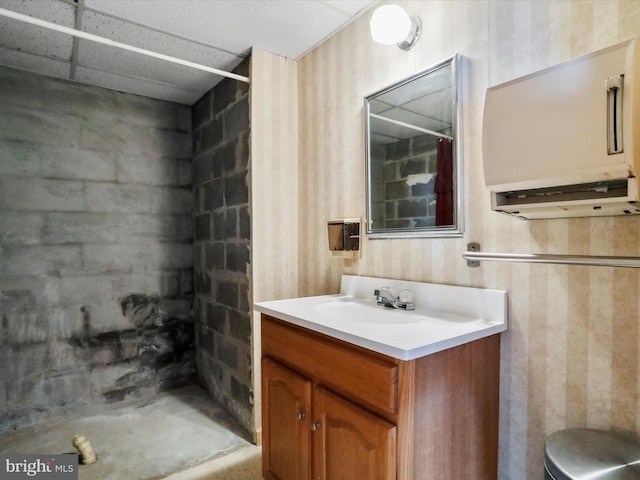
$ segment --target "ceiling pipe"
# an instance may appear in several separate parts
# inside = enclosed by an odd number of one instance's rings
[[[155,52],[126,44],[114,41],[110,39],[46,21],[15,12],[0,7],[0,16],[6,17],[66,34],[116,48],[122,49],[180,65],[233,79],[247,83],[251,82],[247,77],[210,67],[186,60]]]

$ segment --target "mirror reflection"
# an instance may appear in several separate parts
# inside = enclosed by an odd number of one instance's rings
[[[458,104],[458,57],[456,56],[365,98],[365,111],[367,150],[367,233],[373,237],[421,236],[462,236],[462,222],[460,188],[461,169]]]

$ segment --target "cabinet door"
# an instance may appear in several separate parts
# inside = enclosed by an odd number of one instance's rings
[[[396,427],[383,419],[322,388],[317,388],[314,392],[314,451],[314,480],[396,480]]]
[[[262,358],[262,386],[263,400],[262,404],[263,442],[263,477],[272,480],[309,480],[311,476],[311,426],[310,422],[311,406],[311,381],[276,362],[268,358]]]

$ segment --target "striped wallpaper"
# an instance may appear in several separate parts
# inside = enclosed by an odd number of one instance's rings
[[[491,211],[482,171],[482,113],[485,91],[488,87],[640,34],[640,1],[589,0],[445,1],[395,1],[422,18],[425,30],[416,48],[408,52],[372,43],[368,30],[369,12],[296,62],[254,51],[252,70],[252,168],[254,301],[338,292],[341,273],[357,274],[501,289],[509,291],[510,327],[502,340],[500,440],[500,480],[541,479],[544,435],[561,428],[583,426],[640,430],[639,378],[640,273],[634,270],[592,267],[486,263],[471,270],[461,256],[468,241],[479,241],[483,250],[501,252],[619,255],[640,255],[640,219],[623,217],[521,221]],[[463,239],[363,240],[362,258],[350,266],[328,252],[326,234],[327,219],[365,216],[363,96],[456,53],[466,57],[463,115],[466,213],[466,231]]]
[[[251,56],[250,85],[251,158],[250,173],[251,237],[251,258],[252,282],[250,294],[252,302],[293,297],[299,296],[299,217],[300,207],[299,192],[298,137],[297,64],[293,61],[254,49]],[[259,313],[253,312],[252,360],[254,399],[254,436],[257,441],[261,440],[260,331]]]

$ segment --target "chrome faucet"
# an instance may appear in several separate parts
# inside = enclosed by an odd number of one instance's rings
[[[377,304],[383,306],[390,308],[409,310],[415,310],[415,304],[408,302],[402,302],[388,291],[383,289],[377,289],[373,291],[376,298]]]

